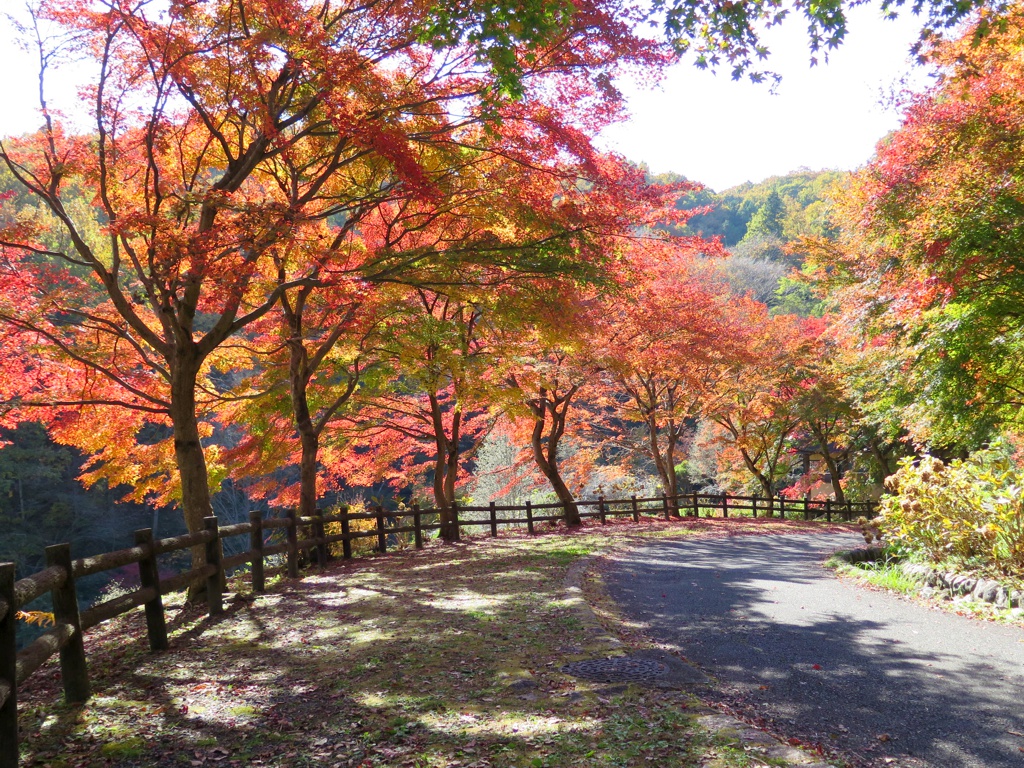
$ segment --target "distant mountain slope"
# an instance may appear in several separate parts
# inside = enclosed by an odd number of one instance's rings
[[[827,193],[828,187],[848,174],[843,171],[814,171],[802,169],[789,174],[771,177],[756,183],[745,183],[718,193],[708,190],[686,196],[680,200],[679,207],[687,209],[710,205],[714,206],[713,211],[695,216],[688,225],[686,232],[709,237],[720,236],[727,247],[738,245],[749,235],[772,235],[786,242],[805,235],[832,235],[826,216],[828,206]],[[681,180],[685,177],[672,173],[651,176],[651,181],[668,182]],[[752,221],[756,227],[750,232]]]

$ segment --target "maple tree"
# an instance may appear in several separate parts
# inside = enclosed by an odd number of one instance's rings
[[[544,479],[562,507],[566,523],[571,526],[582,525],[576,498],[566,479],[563,463],[567,437],[579,435],[581,405],[585,409],[605,369],[596,345],[598,317],[601,310],[598,291],[593,288],[564,283],[541,300],[533,322],[507,336],[505,343],[505,364],[501,370],[506,398],[505,410],[509,416],[512,440],[522,446],[518,467],[533,466]],[[581,443],[573,446],[580,472],[587,473],[592,466]]]
[[[559,448],[562,447],[574,399],[596,372],[593,364],[573,358],[570,349],[555,347],[549,349],[526,368],[512,375],[511,382],[519,390],[532,418],[527,422],[530,426],[529,446],[536,466],[547,480],[559,503],[563,506],[565,520],[568,526],[578,526],[582,524],[575,496],[566,483],[560,464]]]
[[[612,418],[603,420],[597,429],[610,434],[603,439],[619,451],[643,454],[653,463],[666,497],[678,496],[677,452],[695,417],[714,401],[718,379],[743,358],[745,330],[742,307],[748,300],[730,298],[724,285],[714,279],[714,264],[705,258],[715,251],[715,243],[683,239],[678,242],[646,242],[639,246],[633,260],[635,271],[628,288],[609,297],[604,306],[603,356],[607,369],[607,385],[601,398],[609,405]],[[642,425],[637,436],[636,424]]]
[[[799,318],[784,315],[769,317],[763,305],[748,305],[745,319],[752,331],[748,337],[748,359],[731,367],[718,383],[718,398],[705,416],[718,427],[717,442],[724,453],[720,461],[734,457],[756,481],[768,502],[768,514],[772,514],[777,481],[788,472],[787,440],[800,423],[797,394],[806,376],[805,364],[809,358],[810,346]]]
[[[887,372],[879,389],[883,400],[873,408],[898,414],[900,425],[918,445],[950,448],[978,446],[1001,427],[1019,428],[1024,386],[1019,364],[1021,331],[1017,308],[1024,295],[1019,247],[1024,213],[1019,203],[1021,162],[1017,150],[1024,118],[1024,103],[1021,99],[1021,17],[1017,11],[1000,20],[1006,31],[977,45],[973,27],[959,40],[939,45],[929,54],[945,73],[936,87],[911,101],[902,127],[880,148],[876,159],[852,179],[836,215],[844,227],[838,243],[814,242],[811,255],[820,285],[830,293],[851,336],[860,332],[860,349]],[[996,23],[984,17],[978,25]]]
[[[381,475],[403,483],[427,473],[431,476],[435,508],[440,516],[442,538],[450,541],[458,538],[453,512],[457,483],[464,471],[465,453],[470,453],[488,427],[487,404],[481,394],[484,369],[489,360],[484,308],[469,297],[442,294],[422,288],[410,289],[402,307],[391,318],[397,327],[383,327],[376,350],[390,374],[380,387],[359,396],[359,411],[350,418],[347,438],[358,453],[349,457],[350,466],[362,463],[369,480]]]
[[[769,58],[770,52],[763,39],[765,30],[786,22],[789,17],[798,16],[806,27],[811,65],[842,44],[847,32],[847,10],[861,3],[836,1],[827,3],[798,2],[788,5],[772,0],[740,0],[724,3],[713,0],[654,0],[651,15],[662,24],[668,37],[680,51],[694,53],[696,66],[714,70],[723,65],[728,66],[734,80],[746,75],[755,83],[770,78],[779,81],[779,76],[772,72],[753,68]],[[910,4],[904,0],[882,0],[877,4],[886,18],[894,18],[901,12],[922,16],[922,27],[919,41],[911,48],[915,54],[948,31],[955,31],[979,9],[991,15],[988,22],[973,31],[974,41],[982,40],[1000,26],[999,17],[1014,5],[1010,0],[968,0],[951,4],[942,0],[918,0]]]
[[[618,61],[656,67],[667,59],[656,45],[634,36],[625,22],[630,9],[588,2],[564,13],[557,37],[527,30],[530,37],[504,67],[486,68],[487,31],[452,28],[448,43],[434,49],[420,43],[433,6],[339,3],[223,1],[203,4],[172,2],[162,11],[116,3],[97,9],[66,1],[45,6],[45,16],[66,30],[95,66],[93,136],[68,135],[43,103],[44,127],[35,137],[2,143],[0,157],[18,185],[45,208],[47,216],[5,224],[1,243],[13,275],[37,275],[33,309],[7,306],[6,322],[46,341],[39,349],[58,367],[75,369],[65,377],[67,401],[40,389],[37,405],[74,405],[54,417],[63,439],[102,450],[94,471],[111,476],[153,478],[175,465],[178,494],[190,531],[210,512],[210,473],[202,442],[220,398],[211,376],[232,360],[223,347],[280,305],[286,296],[319,283],[324,266],[347,244],[344,234],[366,211],[396,197],[427,197],[445,168],[423,160],[429,146],[446,145],[451,157],[473,144],[467,129],[489,120],[524,121],[519,105],[504,98],[512,75],[520,92],[535,96],[531,127],[563,148],[586,142],[587,130],[618,114],[618,95],[601,85]],[[358,265],[352,272],[364,280],[387,281],[410,263],[400,260]],[[71,187],[95,189],[94,216],[86,223],[65,204]],[[295,242],[319,243],[321,254],[281,273],[282,253]],[[140,445],[134,438],[148,422],[169,428],[174,438]],[[131,418],[106,419],[110,407],[132,412]],[[60,249],[46,245],[53,231],[66,241]],[[323,231],[326,221],[343,222],[339,232]],[[571,117],[554,105],[573,105]],[[135,484],[153,491],[157,481]]]
[[[835,451],[848,451],[858,430],[856,426],[859,416],[846,389],[844,371],[835,352],[835,344],[825,333],[826,319],[815,329],[810,322],[805,323],[805,334],[816,337],[806,347],[808,358],[805,366],[804,379],[799,382],[796,394],[796,411],[803,427],[816,445],[829,474],[834,499],[841,504],[846,501]]]

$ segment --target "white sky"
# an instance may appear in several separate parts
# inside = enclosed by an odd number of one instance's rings
[[[768,85],[730,80],[728,69],[715,75],[686,63],[677,65],[658,89],[651,91],[629,86],[622,88],[629,100],[632,120],[605,131],[602,144],[636,161],[646,162],[654,173],[674,171],[719,190],[747,181],[757,181],[804,167],[815,169],[851,169],[861,166],[872,156],[876,142],[900,124],[898,108],[883,105],[894,90],[921,90],[930,82],[924,69],[911,64],[909,50],[919,33],[921,22],[913,17],[885,21],[874,5],[853,8],[846,40],[825,62],[811,68],[804,26],[795,18],[769,32],[771,56],[764,67],[783,75],[774,95]]]
[[[899,125],[898,109],[882,104],[893,91],[901,89],[905,78],[917,90],[928,84],[926,73],[909,63],[908,52],[921,24],[912,17],[883,21],[876,7],[863,5],[851,11],[850,29],[844,44],[830,55],[829,62],[811,69],[803,25],[796,18],[772,31],[768,41],[773,54],[765,66],[784,76],[774,94],[768,86],[730,80],[728,70],[715,75],[685,63],[676,66],[657,90],[644,90],[628,83],[622,85],[633,115],[629,122],[609,129],[601,136],[601,145],[636,161],[646,162],[654,172],[675,171],[718,190],[746,181],[756,181],[803,167],[853,169],[868,161],[878,140]],[[5,20],[0,21],[0,71],[6,73],[0,87],[0,136],[23,133],[38,126],[36,62],[14,44],[12,30]],[[51,102],[66,102],[74,96],[73,74],[83,75],[82,65],[66,67],[51,80]],[[18,0],[0,0],[0,11],[14,10]]]

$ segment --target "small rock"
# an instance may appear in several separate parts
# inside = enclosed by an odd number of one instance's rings
[[[1000,588],[999,584],[993,581],[987,581],[985,584],[985,588],[982,594],[982,599],[987,602],[994,603],[998,592]]]
[[[776,745],[765,750],[766,756],[776,760],[783,760],[789,763],[801,764],[807,762],[807,755],[799,750],[791,746],[781,745]]]
[[[766,745],[775,745],[777,742],[769,735],[761,731],[754,729],[747,729],[740,732],[739,737],[741,741],[747,744]]]

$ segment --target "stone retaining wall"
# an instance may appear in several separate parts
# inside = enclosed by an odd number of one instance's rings
[[[1000,608],[1015,608],[1024,607],[1024,590],[1014,588],[995,580],[952,572],[944,572],[924,564],[903,562],[898,566],[905,575],[934,589],[946,590],[955,595],[968,595],[977,600],[991,603]],[[850,563],[870,562],[879,560],[885,556],[884,549],[878,546],[870,546],[836,553],[836,557]]]

